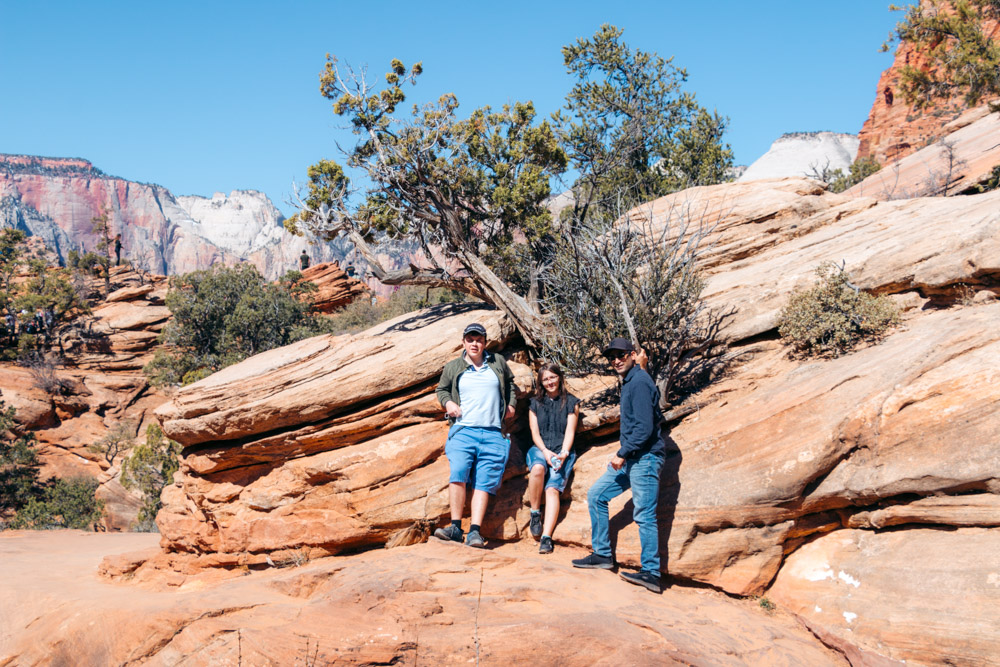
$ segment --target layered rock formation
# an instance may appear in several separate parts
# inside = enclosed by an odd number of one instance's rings
[[[801,132],[785,134],[776,140],[765,154],[748,166],[736,179],[741,182],[756,180],[787,177],[817,177],[828,171],[840,169],[846,172],[853,161],[858,148],[858,139],[855,135],[829,132]]]
[[[151,411],[165,400],[164,394],[150,386],[141,369],[151,358],[158,334],[168,319],[170,311],[162,304],[168,287],[163,276],[141,276],[120,266],[112,273],[113,292],[89,314],[57,328],[53,348],[60,350],[59,364],[54,357],[28,367],[8,363],[0,364],[0,398],[16,409],[16,419],[37,437],[42,478],[92,477],[101,483],[97,496],[106,502],[104,527],[109,530],[128,530],[135,521],[141,499],[125,490],[119,483],[120,458],[111,466],[100,453],[87,449],[106,435],[109,429],[122,422],[131,424],[138,444],[144,442],[146,426],[155,422]]]
[[[925,55],[909,43],[903,42],[898,45],[892,65],[882,73],[877,85],[874,103],[858,137],[860,141],[856,158],[873,158],[883,165],[894,162],[948,135],[946,125],[960,116],[967,108],[963,95],[956,95],[950,98],[935,100],[921,110],[906,102],[899,87],[903,67],[908,65],[926,71],[932,71],[933,67]],[[995,39],[1000,35],[1000,24],[989,22],[984,27],[986,34]]]
[[[958,198],[882,202],[827,193],[816,182],[791,179],[696,188],[659,201],[635,215],[653,215],[655,225],[675,223],[681,214],[713,226],[711,249],[704,256],[709,304],[734,311],[725,332],[743,358],[727,376],[692,399],[701,408],[671,429],[678,452],[667,461],[661,492],[661,541],[669,574],[744,595],[763,592],[774,583],[783,600],[797,600],[793,578],[781,579],[786,558],[821,535],[842,536],[892,525],[906,549],[918,549],[929,524],[985,532],[979,550],[993,546],[1000,435],[995,379],[1000,375],[1000,305],[966,306],[969,284],[989,303],[1000,289],[1000,193]],[[259,567],[304,553],[309,557],[421,541],[447,512],[445,426],[431,389],[444,362],[458,351],[461,329],[474,318],[486,322],[492,341],[517,345],[499,314],[452,307],[412,314],[355,336],[319,337],[255,357],[184,389],[157,412],[168,434],[186,446],[181,473],[164,495],[165,507],[159,518],[165,551],[137,570],[136,577],[155,579],[163,568],[190,576],[206,566]],[[811,282],[817,263],[844,260],[855,284],[894,296],[907,310],[905,326],[882,343],[836,360],[797,362],[772,337],[780,308],[793,288]],[[555,539],[563,547],[590,543],[585,493],[617,446],[611,379],[591,379],[570,385],[586,402],[579,441],[581,454]],[[904,642],[875,622],[870,633],[848,635],[864,649],[899,659],[942,653],[958,622],[947,620]],[[526,535],[523,465],[515,449],[506,482],[483,528],[488,539],[516,540]],[[630,565],[638,561],[635,525],[619,526],[631,513],[624,498],[614,506],[618,560]],[[1000,604],[983,605],[970,612],[985,630],[968,651],[979,656],[983,643],[1000,643]],[[960,578],[944,593],[952,604],[971,595],[993,600],[1000,590],[974,578]],[[801,615],[832,637],[846,633],[823,614],[801,607]],[[530,369],[513,362],[522,392],[530,385]],[[873,603],[868,615],[888,619],[892,609]],[[865,581],[877,601],[884,574]],[[961,533],[939,533],[943,544]]]
[[[367,288],[365,284],[354,278],[349,278],[337,261],[310,266],[302,272],[303,279],[315,285],[318,290],[309,294],[308,298],[314,310],[323,313],[331,313],[345,306],[366,292]]]
[[[108,176],[85,160],[0,154],[0,225],[19,228],[40,237],[65,260],[70,249],[95,249],[98,240],[92,229],[92,219],[105,210],[110,214],[113,233],[123,233],[123,255],[144,269],[161,274],[180,274],[219,264],[252,263],[267,277],[273,279],[298,266],[298,256],[304,248],[314,262],[342,259],[342,254],[327,244],[309,244],[306,239],[289,234],[282,226],[283,216],[263,194],[252,191],[235,191],[228,196],[217,194],[210,199],[189,196],[178,199],[164,187]]]

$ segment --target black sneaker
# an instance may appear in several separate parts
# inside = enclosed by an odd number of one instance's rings
[[[537,539],[542,535],[543,529],[541,512],[532,512],[531,515],[529,527],[531,535]]]
[[[537,551],[541,554],[548,554],[553,552],[554,548],[553,543],[551,537],[543,536],[540,541],[539,550]]]
[[[641,571],[637,572],[620,572],[619,576],[627,582],[637,585],[642,586],[655,593],[661,593],[660,576],[650,572]]]
[[[452,541],[461,543],[463,540],[463,531],[458,527],[453,524],[450,524],[443,528],[439,528],[434,531],[434,537],[447,541]]]
[[[478,531],[470,531],[466,538],[465,542],[466,546],[478,548],[485,548],[485,542],[484,540]]]
[[[601,556],[592,552],[589,556],[581,559],[576,559],[572,561],[572,565],[578,568],[601,569],[614,569],[614,561],[613,557],[607,557]]]

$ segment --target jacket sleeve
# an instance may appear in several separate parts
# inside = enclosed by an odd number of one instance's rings
[[[506,391],[505,401],[507,406],[512,408],[516,407],[517,400],[516,397],[516,387],[513,374],[502,355],[500,359],[502,363],[504,376],[505,377]]]
[[[447,402],[452,400],[451,393],[454,372],[450,369],[451,363],[445,364],[445,366],[438,384],[436,388],[436,395],[438,400],[442,407],[445,407]]]
[[[655,385],[633,381],[626,386],[623,392],[621,404],[621,411],[620,448],[616,455],[624,459],[642,449],[643,445],[652,437],[657,425],[656,418],[656,404]]]

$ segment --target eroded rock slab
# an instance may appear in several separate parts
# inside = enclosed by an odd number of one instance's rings
[[[996,665],[1000,634],[1000,530],[965,528],[952,531],[921,529],[879,533],[861,530],[843,530],[821,537],[792,553],[767,594],[774,602],[826,628],[836,636],[891,658],[919,664]]]

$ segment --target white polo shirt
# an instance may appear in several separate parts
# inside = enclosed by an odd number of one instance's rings
[[[484,356],[483,365],[477,368],[469,362],[467,370],[462,373],[458,380],[458,388],[462,415],[456,423],[468,427],[501,428],[501,406],[500,381],[496,374],[488,365]]]

